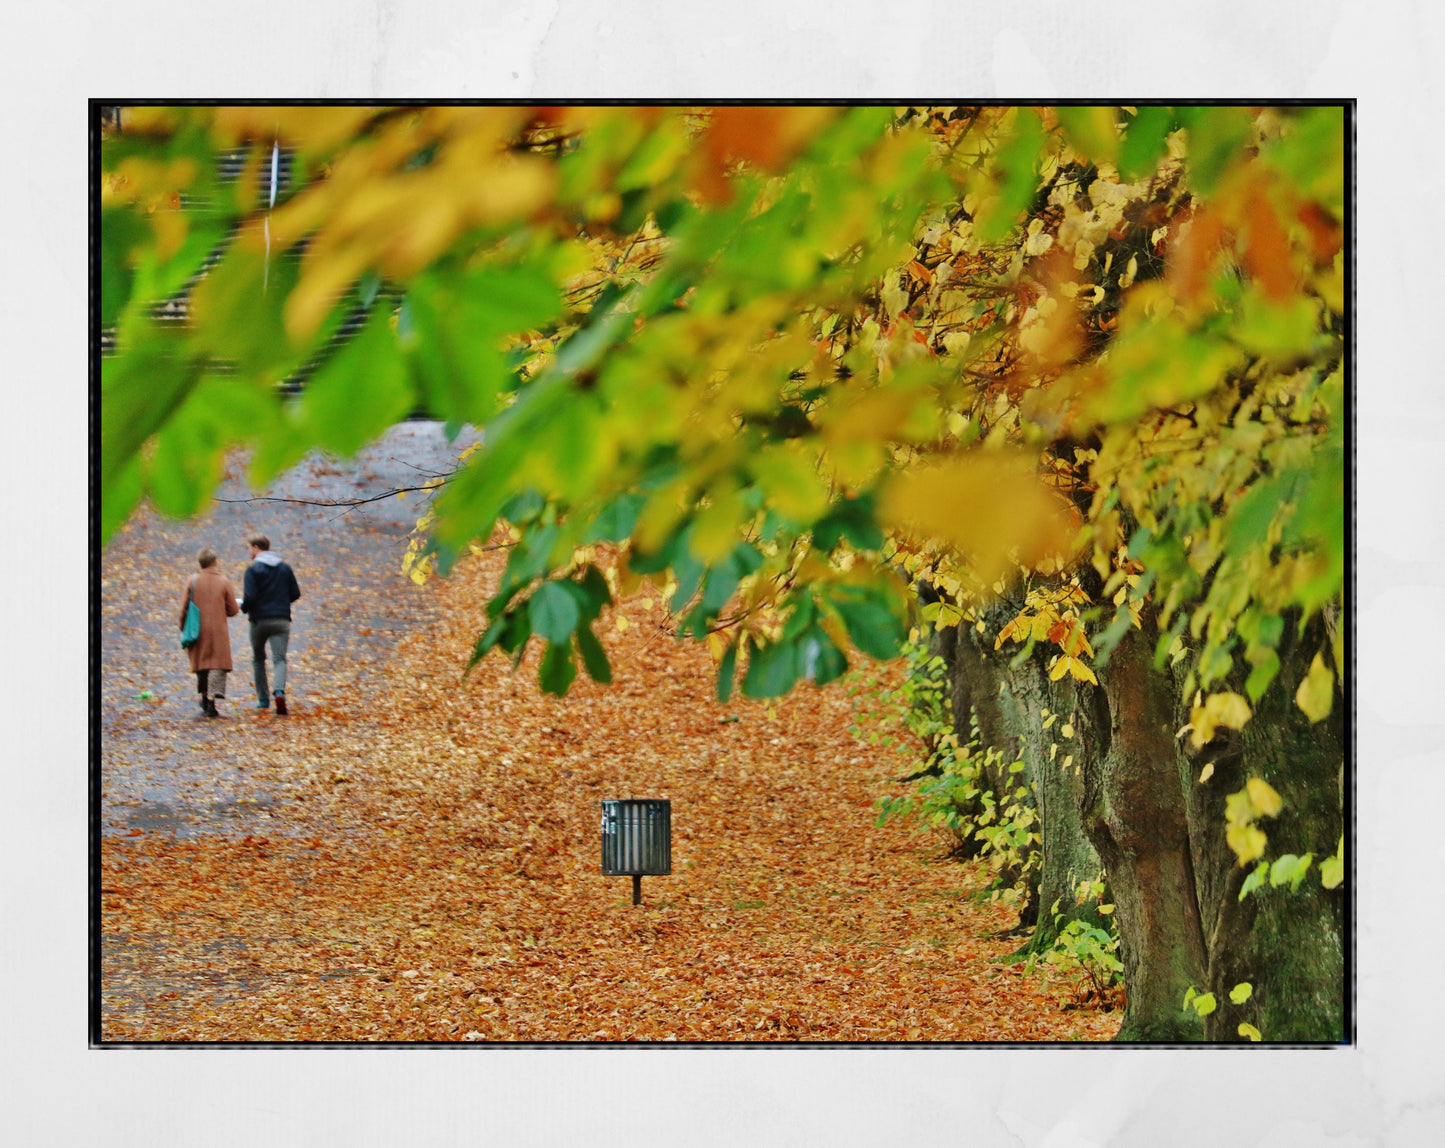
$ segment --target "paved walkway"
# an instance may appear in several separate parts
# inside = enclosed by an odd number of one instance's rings
[[[254,781],[247,771],[249,747],[276,734],[283,719],[256,711],[245,615],[230,621],[233,668],[219,721],[202,718],[185,656],[179,648],[176,622],[181,591],[201,546],[211,545],[238,595],[248,557],[244,537],[254,529],[268,533],[274,550],[294,566],[303,596],[294,609],[287,696],[298,713],[323,698],[338,706],[365,706],[376,668],[400,633],[424,623],[430,614],[426,594],[399,574],[408,534],[427,503],[422,493],[386,498],[348,509],[279,501],[221,501],[252,498],[238,462],[231,467],[210,514],[178,522],[143,509],[114,537],[103,555],[100,592],[101,828],[106,835],[144,830],[186,837],[201,833],[243,834],[270,823],[270,810],[287,795]],[[451,468],[456,451],[472,437],[448,445],[439,423],[413,422],[399,425],[351,461],[313,454],[260,493],[262,498],[328,500],[371,497],[414,485]]]

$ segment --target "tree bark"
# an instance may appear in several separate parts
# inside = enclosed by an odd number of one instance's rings
[[[1237,1030],[1241,1022],[1255,1026],[1265,1040],[1297,1042],[1342,1041],[1346,1034],[1344,976],[1346,888],[1323,889],[1318,865],[1335,851],[1343,831],[1342,772],[1344,757],[1343,699],[1337,687],[1331,716],[1313,724],[1294,702],[1294,690],[1325,640],[1324,623],[1316,617],[1300,636],[1297,616],[1287,619],[1280,649],[1281,671],[1257,705],[1238,742],[1239,751],[1218,761],[1208,783],[1189,786],[1189,818],[1197,868],[1214,879],[1201,889],[1209,951],[1208,985],[1218,1007],[1206,1020],[1206,1040],[1247,1041]],[[1241,901],[1238,894],[1255,861],[1241,867],[1224,841],[1225,797],[1242,789],[1250,776],[1265,780],[1285,801],[1278,817],[1259,821],[1268,838],[1266,860],[1312,852],[1315,859],[1297,889],[1265,883]],[[1251,984],[1251,995],[1238,1005],[1228,995],[1241,983]]]
[[[1155,633],[1146,611],[1144,629],[1126,632],[1103,669],[1087,727],[1096,751],[1085,758],[1083,812],[1085,829],[1104,864],[1114,899],[1128,1004],[1118,1040],[1171,1041],[1199,1039],[1203,1032],[1197,1016],[1182,1011],[1186,991],[1204,984],[1207,962],[1173,721],[1178,690],[1172,674],[1154,669]]]
[[[998,629],[1016,611],[1002,606],[983,612],[984,633],[962,624],[940,648],[949,666],[954,718],[960,741],[968,739],[970,712],[976,713],[981,743],[1005,754],[1005,761],[1023,760],[1026,768],[1022,776],[1001,773],[988,779],[997,794],[1017,785],[1019,776],[1028,780],[1039,822],[1041,865],[1030,882],[1020,924],[1034,926],[1034,933],[1022,952],[1048,949],[1061,928],[1076,917],[1102,927],[1105,923],[1093,901],[1076,905],[1077,883],[1098,878],[1104,865],[1085,835],[1080,815],[1083,787],[1081,758],[1086,751],[1077,727],[1074,739],[1063,736],[1061,728],[1072,720],[1080,703],[1071,680],[1049,682],[1045,654],[1037,650],[1018,667],[1011,666],[1013,651],[992,649]]]
[[[1092,906],[1074,906],[1075,883],[1104,871],[1115,910],[1128,1004],[1118,1039],[1143,1041],[1240,1040],[1238,1024],[1251,1023],[1270,1041],[1334,1041],[1346,1034],[1343,964],[1346,891],[1321,889],[1318,864],[1334,850],[1342,833],[1343,700],[1338,696],[1331,718],[1312,725],[1294,702],[1294,691],[1324,639],[1323,623],[1316,621],[1297,639],[1298,619],[1287,619],[1280,674],[1241,733],[1226,732],[1199,753],[1177,736],[1191,708],[1173,671],[1154,668],[1157,631],[1150,611],[1117,644],[1106,666],[1096,668],[1100,686],[1046,678],[1047,654],[1040,650],[1015,668],[1007,652],[991,648],[999,625],[1012,615],[1007,604],[983,613],[984,633],[963,626],[939,647],[949,665],[955,721],[965,741],[970,709],[976,712],[982,742],[1026,760],[1041,820],[1043,865],[1037,893],[1038,925],[1028,948],[1047,948],[1058,933],[1050,909],[1059,898],[1063,924],[1079,914],[1101,923]],[[1263,778],[1286,802],[1278,817],[1261,823],[1269,838],[1268,858],[1313,852],[1315,864],[1297,891],[1266,886],[1239,901],[1245,874],[1226,842],[1225,798],[1243,788],[1249,776]],[[1213,992],[1217,1009],[1204,1021],[1182,1003],[1190,989]],[[1228,993],[1243,981],[1252,985],[1250,998],[1235,1006]],[[1215,768],[1206,785],[1197,780],[1207,761]],[[1066,718],[1075,731],[1071,740],[1058,735]],[[1070,753],[1078,772],[1061,766]]]

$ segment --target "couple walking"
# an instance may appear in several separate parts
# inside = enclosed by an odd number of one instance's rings
[[[269,537],[256,532],[246,539],[252,561],[244,573],[243,597],[238,603],[229,580],[216,569],[217,553],[208,547],[198,553],[199,572],[188,581],[181,605],[180,625],[184,635],[189,606],[193,601],[200,615],[199,634],[188,648],[190,667],[196,676],[202,711],[207,717],[219,717],[214,699],[225,697],[225,682],[232,665],[227,619],[243,611],[249,616],[257,709],[269,709],[273,695],[277,715],[286,716],[286,660],[291,618],[291,604],[301,596],[292,567],[270,551]],[[265,654],[269,645],[274,669],[274,692],[268,686]]]

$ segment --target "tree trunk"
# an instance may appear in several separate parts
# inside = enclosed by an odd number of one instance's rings
[[[1337,687],[1334,707],[1329,718],[1313,725],[1295,703],[1293,693],[1325,639],[1323,622],[1317,617],[1298,638],[1298,617],[1286,619],[1279,673],[1235,743],[1235,751],[1216,761],[1212,778],[1200,785],[1195,768],[1189,789],[1189,816],[1197,870],[1213,879],[1200,883],[1206,935],[1210,938],[1208,985],[1218,1007],[1206,1020],[1206,1040],[1247,1041],[1237,1030],[1241,1022],[1254,1026],[1265,1040],[1299,1042],[1340,1041],[1345,1038],[1344,960],[1345,888],[1326,890],[1320,884],[1320,862],[1333,853],[1342,833],[1343,699]],[[1244,788],[1250,776],[1265,780],[1285,801],[1279,815],[1259,822],[1268,837],[1266,860],[1312,852],[1315,859],[1297,889],[1265,883],[1241,901],[1238,892],[1257,861],[1241,867],[1224,841],[1225,797]],[[1251,984],[1251,993],[1240,1005],[1230,1001],[1229,992],[1241,983]]]
[[[1188,721],[1189,705],[1173,672],[1153,666],[1157,634],[1151,612],[1142,613],[1143,629],[1129,630],[1097,673],[1101,685],[1047,680],[1045,652],[1037,652],[1017,667],[991,646],[999,624],[1012,614],[1004,604],[984,613],[985,633],[964,627],[939,647],[949,664],[955,720],[965,741],[970,708],[976,711],[982,742],[1026,760],[1041,820],[1043,865],[1036,897],[1039,921],[1029,948],[1049,946],[1058,932],[1050,910],[1057,898],[1067,920],[1098,913],[1074,906],[1075,883],[1104,870],[1114,904],[1128,1003],[1118,1039],[1143,1041],[1240,1040],[1239,1023],[1253,1024],[1268,1041],[1343,1040],[1345,1025],[1343,971],[1345,891],[1320,888],[1319,863],[1335,849],[1342,831],[1343,702],[1338,696],[1331,718],[1311,725],[1292,696],[1323,639],[1323,623],[1315,622],[1300,639],[1282,642],[1280,675],[1241,734],[1227,733],[1197,754],[1175,732]],[[1280,815],[1261,824],[1269,839],[1268,858],[1313,852],[1315,864],[1297,891],[1267,885],[1239,901],[1246,874],[1225,841],[1225,798],[1243,788],[1249,775],[1268,781],[1285,799]],[[1190,988],[1214,993],[1216,1009],[1205,1022],[1183,1004]],[[1228,993],[1243,981],[1253,986],[1249,999],[1235,1006]],[[1197,781],[1206,761],[1215,766],[1207,785]],[[1059,736],[1066,720],[1075,737]]]
[[[1196,1015],[1183,1012],[1183,998],[1190,987],[1200,988],[1205,982],[1206,956],[1173,721],[1178,688],[1171,674],[1154,669],[1153,654],[1156,639],[1148,613],[1144,630],[1129,630],[1113,651],[1085,719],[1094,752],[1085,757],[1083,825],[1105,866],[1115,904],[1128,1004],[1118,1040],[1171,1041],[1199,1039],[1203,1031]]]
[[[985,632],[960,625],[952,642],[941,646],[949,665],[954,718],[960,741],[967,740],[970,710],[976,712],[982,744],[1004,753],[1006,762],[1022,759],[1027,767],[1022,775],[1001,775],[989,778],[996,794],[1017,785],[1019,776],[1028,780],[1039,822],[1041,865],[1029,882],[1028,899],[1021,913],[1021,924],[1036,927],[1024,952],[1049,949],[1060,928],[1077,917],[1103,927],[1096,903],[1075,904],[1078,882],[1097,879],[1104,867],[1084,832],[1080,814],[1083,787],[1081,763],[1084,747],[1078,731],[1069,739],[1060,732],[1073,718],[1079,702],[1071,681],[1049,682],[1045,655],[1039,650],[1017,668],[1011,666],[1011,651],[992,649],[997,630],[1015,611],[1004,607],[984,612]]]

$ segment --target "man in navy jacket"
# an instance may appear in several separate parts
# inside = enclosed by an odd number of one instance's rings
[[[292,567],[270,551],[269,537],[255,532],[247,540],[252,562],[245,572],[241,608],[249,616],[255,687],[258,699],[258,709],[268,709],[273,691],[277,715],[284,716],[288,713],[285,694],[286,682],[286,660],[291,620],[291,603],[300,598],[300,592]],[[268,690],[265,654],[269,644],[274,666],[274,691]]]

